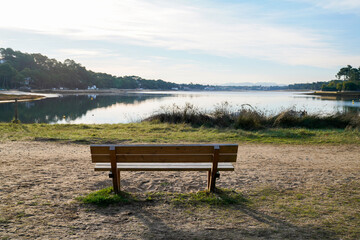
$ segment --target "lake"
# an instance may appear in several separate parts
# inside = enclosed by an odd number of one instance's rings
[[[161,112],[161,108],[171,107],[175,104],[181,107],[188,103],[192,104],[201,110],[208,111],[225,102],[229,103],[230,109],[235,111],[242,107],[249,107],[247,104],[258,110],[263,111],[267,114],[274,114],[286,109],[305,110],[309,113],[326,114],[332,114],[338,112],[360,112],[360,103],[359,99],[339,100],[307,95],[299,92],[253,91],[235,92],[170,92],[159,91],[155,92],[138,92],[126,93],[119,95],[100,94],[84,95],[66,95],[55,98],[48,98],[36,101],[18,103],[19,119],[24,123],[84,123],[88,124],[93,123],[99,124],[104,123],[123,123],[138,122],[156,112]],[[9,122],[13,119],[14,113],[14,103],[0,103],[0,122]]]

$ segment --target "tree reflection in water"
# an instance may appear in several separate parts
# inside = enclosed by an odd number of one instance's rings
[[[149,99],[161,98],[169,95],[157,94],[128,94],[124,95],[69,95],[57,98],[50,98],[37,101],[27,102],[19,102],[18,106],[19,118],[22,123],[55,123],[63,119],[65,115],[67,120],[74,120],[83,116],[89,111],[98,108],[108,107],[119,103],[132,105],[133,104],[145,101]],[[2,103],[0,106],[0,122],[10,122],[14,116],[14,103]]]

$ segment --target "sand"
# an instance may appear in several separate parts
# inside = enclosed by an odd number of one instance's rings
[[[79,204],[74,198],[111,185],[107,172],[94,172],[90,157],[89,146],[65,143],[43,142],[2,142],[0,146],[0,235],[3,239],[149,239],[220,239],[285,238],[281,233],[266,234],[267,228],[275,226],[279,228],[289,226],[279,220],[271,223],[256,213],[243,210],[236,216],[231,216],[231,221],[226,221],[226,216],[218,216],[216,211],[209,208],[201,213],[190,214],[179,208],[173,207],[166,203],[132,204],[98,208]],[[264,186],[270,186],[282,189],[305,188],[343,183],[360,179],[360,146],[343,145],[335,146],[323,145],[317,146],[271,145],[245,144],[239,146],[239,155],[234,172],[223,172],[217,183],[218,187],[232,189],[245,192]],[[192,192],[206,189],[206,172],[122,172],[121,189],[128,192]],[[293,226],[294,237],[304,238],[303,231]]]

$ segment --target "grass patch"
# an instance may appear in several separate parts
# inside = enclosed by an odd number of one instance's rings
[[[213,193],[206,191],[201,191],[194,193],[178,194],[172,195],[171,203],[178,205],[200,205],[221,206],[241,204],[249,203],[249,200],[245,198],[242,194],[233,190],[225,189],[216,189],[217,191]]]
[[[175,193],[157,192],[153,192],[142,194],[131,194],[124,192],[118,194],[114,194],[112,186],[104,189],[97,191],[81,197],[75,198],[82,203],[87,204],[93,204],[98,206],[105,207],[113,204],[137,202],[165,202],[179,206],[179,205],[184,206],[188,205],[194,206],[198,205],[221,206],[232,205],[245,204],[249,202],[242,194],[236,191],[227,189],[216,189],[216,193],[212,193],[208,191],[201,191],[194,193]]]
[[[75,199],[85,204],[93,204],[98,206],[105,207],[112,204],[127,203],[131,203],[129,202],[137,201],[136,200],[131,194],[123,192],[118,193],[120,194],[115,194],[112,187],[109,187],[89,194],[85,196],[79,197]]]
[[[5,224],[9,223],[9,219],[4,217],[0,217],[0,224]]]
[[[22,124],[0,123],[0,141],[50,141],[71,142],[79,144],[90,144],[95,143],[100,144],[123,143],[203,143],[211,142],[230,143],[261,143],[284,144],[360,144],[360,131],[355,130],[333,129],[281,128],[275,128],[258,130],[254,131],[229,128],[218,128],[196,127],[186,124],[177,124],[142,122],[143,123],[119,124],[57,124]]]
[[[227,189],[223,189],[217,188],[214,194],[208,191],[204,191],[185,193],[177,193],[155,192],[145,193],[145,201],[151,201],[166,202],[172,204],[176,206],[201,206],[199,205],[206,206],[224,206],[233,205],[246,204],[250,201],[244,197],[242,193],[233,190]]]

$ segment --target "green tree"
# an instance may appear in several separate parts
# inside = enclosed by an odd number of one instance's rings
[[[6,62],[7,63],[0,64],[0,87],[5,88],[11,88],[12,86],[12,81],[15,76],[16,76],[17,72],[10,64]]]
[[[357,84],[353,82],[347,81],[348,82],[344,82],[343,85],[343,90],[348,91],[354,91],[359,89],[359,85],[357,85]]]
[[[343,80],[349,80],[350,74],[352,67],[351,65],[347,65],[347,67],[344,67],[340,69],[336,76],[337,76],[338,79],[342,79],[340,78],[343,77]]]

